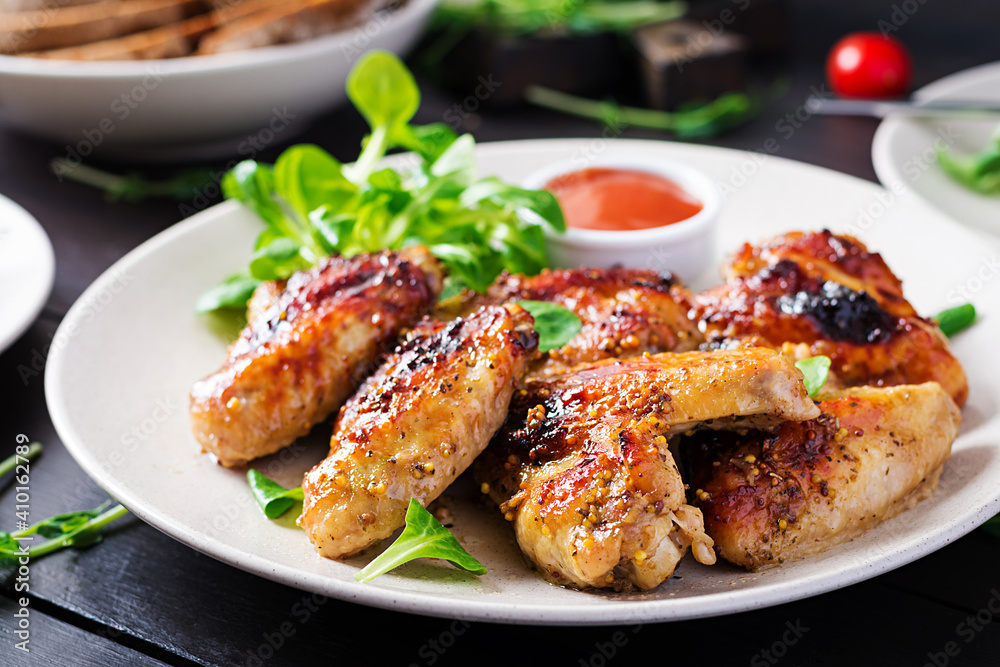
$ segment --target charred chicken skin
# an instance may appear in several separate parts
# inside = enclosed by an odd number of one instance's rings
[[[704,535],[701,512],[685,503],[685,487],[666,442],[673,434],[699,427],[811,419],[819,412],[804,390],[800,372],[778,352],[760,348],[746,350],[652,355],[625,360],[607,360],[584,365],[556,378],[530,381],[515,395],[506,424],[473,467],[477,479],[513,525],[521,548],[548,580],[577,587],[654,588],[670,576],[690,545],[699,562],[713,563],[712,541]]]
[[[330,559],[352,554],[385,537],[404,524],[406,510],[411,496],[425,506],[436,498],[471,464],[503,422],[512,394],[526,372],[528,360],[538,347],[533,318],[517,305],[485,307],[475,314],[446,323],[429,320],[419,323],[341,410],[334,429],[329,456],[306,474],[304,481],[304,508],[299,522],[318,551]]]
[[[442,316],[471,312],[482,305],[524,300],[552,302],[571,310],[581,319],[582,330],[564,346],[550,351],[532,363],[528,377],[551,377],[582,363],[608,358],[623,358],[668,351],[682,352],[696,349],[705,340],[687,314],[686,292],[678,280],[651,270],[615,268],[608,269],[585,268],[572,270],[545,270],[535,277],[502,273],[484,295],[467,294],[465,299],[458,299],[447,304]]]
[[[840,391],[818,404],[823,415],[810,421],[785,423],[775,432],[701,431],[683,439],[681,449],[690,470],[689,482],[695,496],[694,503],[704,512],[706,532],[714,539],[718,553],[731,562],[751,570],[818,553],[857,536],[935,493],[943,463],[948,459],[960,422],[959,409],[938,383],[931,383],[884,388],[858,387]]]
[[[745,344],[774,347],[798,357],[825,355],[832,359],[831,381],[841,386],[917,384],[936,380],[960,407],[967,399],[968,387],[964,371],[949,349],[947,341],[933,321],[920,317],[903,296],[902,285],[878,254],[870,252],[855,238],[824,232],[791,232],[760,246],[744,245],[722,271],[728,283],[693,296],[690,316],[698,322],[710,348],[733,347]]]
[[[389,349],[402,330],[412,325],[431,308],[442,287],[442,268],[424,247],[414,247],[398,252],[328,258],[315,268],[295,274],[286,281],[261,284],[248,306],[248,325],[228,351],[227,360],[218,371],[193,385],[190,398],[190,413],[193,433],[205,451],[215,454],[222,465],[235,466],[279,450],[307,432],[334,411],[348,398],[383,352]]]

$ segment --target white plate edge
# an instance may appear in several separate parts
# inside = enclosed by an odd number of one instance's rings
[[[824,593],[868,579],[914,561],[967,534],[1000,511],[1000,489],[992,501],[965,518],[941,524],[933,532],[920,535],[920,543],[902,553],[889,554],[864,569],[849,564],[792,581],[727,592],[666,600],[610,602],[597,608],[568,605],[533,606],[491,601],[485,614],[480,601],[428,598],[426,594],[383,589],[371,584],[361,586],[275,564],[260,556],[223,556],[216,552],[229,549],[222,541],[198,534],[169,519],[138,512],[133,512],[149,524],[202,553],[268,579],[308,591],[322,590],[339,599],[361,602],[376,607],[424,615],[518,624],[573,625],[603,625],[636,621],[667,621],[708,617],[763,608]],[[52,420],[67,449],[90,477],[129,509],[140,503],[88,456],[57,397],[49,389],[62,364],[64,346],[55,344],[64,327],[61,323],[53,342],[45,372],[46,399]],[[225,202],[196,214],[151,238],[113,264],[82,294],[63,320],[71,323],[74,313],[86,309],[94,296],[104,291],[121,268],[140,260],[162,243],[195,227],[204,225],[240,206],[234,202]],[[543,150],[548,143],[555,151],[592,138],[501,141],[479,144],[477,149],[493,152],[516,151],[524,143]],[[770,156],[782,162],[879,189],[880,185],[840,172],[775,156]],[[740,150],[686,144],[680,146],[720,153],[748,153]],[[977,233],[940,213],[941,222],[969,235]],[[648,146],[665,142],[617,139],[616,145]],[[795,589],[808,583],[812,592],[805,596],[797,593]]]

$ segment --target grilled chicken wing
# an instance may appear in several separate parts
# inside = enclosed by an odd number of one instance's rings
[[[961,407],[967,397],[968,389],[964,370],[951,353],[945,337],[933,322],[920,317],[904,297],[901,284],[877,253],[871,253],[856,239],[824,232],[791,232],[756,248],[746,243],[723,270],[728,283],[693,296],[691,316],[698,321],[710,348],[749,344],[781,348],[795,356],[828,355],[832,360],[832,381],[842,386],[916,384],[937,380]]]
[[[623,358],[668,351],[682,352],[696,349],[703,339],[695,324],[687,316],[686,292],[677,279],[651,270],[614,268],[610,269],[584,268],[572,270],[545,270],[535,277],[502,273],[484,295],[468,295],[465,299],[453,301],[441,315],[472,312],[483,304],[496,304],[520,300],[533,300],[557,303],[576,313],[581,319],[582,329],[570,342],[532,362],[528,377],[548,377],[561,373],[578,364],[612,357]]]
[[[847,541],[932,495],[960,423],[959,409],[937,382],[881,388],[859,387],[841,391],[820,403],[822,414],[818,419],[782,425],[776,433],[704,431],[683,439],[681,447],[691,471],[690,486],[697,489],[695,502],[705,514],[705,531],[714,539],[718,552],[732,563],[754,569],[817,553],[835,544]]]
[[[285,283],[265,283],[259,287],[248,308],[248,325],[228,351],[228,359],[219,371],[194,384],[191,392],[190,411],[193,432],[205,451],[213,452],[224,466],[234,466],[277,451],[306,433],[343,403],[382,353],[391,345],[402,329],[413,324],[430,309],[441,289],[442,275],[438,263],[425,248],[413,247],[397,253],[387,252],[350,258],[330,257],[314,269],[295,274]]]
[[[765,424],[780,420],[815,418],[819,411],[805,393],[800,372],[779,353],[762,348],[735,351],[651,355],[627,360],[607,360],[582,366],[554,379],[530,381],[514,398],[507,423],[473,467],[477,478],[514,526],[519,546],[549,580],[581,587],[623,587],[629,582],[643,589],[654,588],[670,576],[689,546],[701,563],[715,562],[711,540],[704,536],[700,511],[685,503],[684,485],[667,445],[667,439],[678,431],[758,419]]]
[[[420,323],[340,411],[332,439],[330,456],[304,476],[304,510],[299,522],[318,551],[329,559],[351,554],[387,536],[404,524],[405,513],[411,496],[426,505],[439,496],[485,447],[504,420],[512,393],[525,373],[528,359],[538,346],[531,316],[517,305],[486,307],[473,315],[447,323],[428,321]]]

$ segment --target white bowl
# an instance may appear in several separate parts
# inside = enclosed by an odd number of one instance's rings
[[[65,156],[72,160],[98,155],[152,161],[232,156],[250,159],[266,146],[284,143],[307,127],[311,119],[346,100],[345,83],[352,65],[364,51],[379,48],[401,54],[414,46],[437,0],[412,0],[397,11],[378,15],[365,25],[307,42],[208,56],[142,61],[102,62],[55,61],[0,55],[0,121],[23,132],[65,144]]]
[[[640,230],[611,231],[570,228],[563,234],[546,231],[550,259],[554,266],[565,268],[585,266],[605,267],[613,265],[669,271],[689,282],[714,265],[715,226],[722,207],[722,198],[716,183],[702,172],[682,163],[657,157],[634,155],[618,155],[589,160],[574,158],[552,164],[535,172],[522,183],[525,188],[541,189],[555,177],[586,168],[609,168],[639,171],[655,174],[674,182],[703,203],[702,210],[690,218],[660,227]]]

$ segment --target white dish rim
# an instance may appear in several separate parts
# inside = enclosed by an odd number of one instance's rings
[[[43,227],[27,210],[6,196],[0,195],[0,210],[5,209],[4,216],[9,219],[16,219],[18,225],[28,228],[40,243],[38,256],[31,258],[37,265],[37,275],[41,276],[40,280],[33,285],[35,296],[31,308],[23,312],[16,325],[10,328],[5,335],[0,335],[0,354],[19,339],[33,324],[44,308],[53,289],[55,277],[55,257],[52,244]]]
[[[131,490],[89,458],[83,438],[78,435],[55,387],[55,378],[61,373],[67,346],[53,345],[46,369],[46,397],[53,423],[67,448],[87,473],[99,484],[143,520],[197,550],[249,572],[291,586],[315,592],[321,583],[324,593],[345,600],[398,611],[434,616],[519,624],[574,625],[603,625],[647,620],[666,621],[700,618],[763,608],[835,590],[900,567],[938,549],[974,529],[1000,510],[1000,490],[988,503],[941,525],[905,550],[884,554],[876,561],[831,572],[819,572],[788,582],[771,583],[749,590],[644,602],[610,601],[598,608],[568,604],[532,605],[492,601],[484,614],[482,602],[444,598],[327,578],[273,562],[257,554],[225,553],[228,547],[219,540],[193,530],[182,522],[147,512]],[[225,202],[193,216],[141,244],[113,265],[87,289],[70,310],[59,330],[71,325],[87,307],[90,301],[116,279],[116,274],[158,250],[159,246],[239,209],[237,202]],[[526,145],[564,147],[573,139],[501,142],[481,145],[479,150],[504,150]],[[823,172],[844,179],[859,179],[811,165],[795,163],[797,168]],[[736,153],[730,149],[697,146],[699,150]],[[665,142],[618,140],[632,144],[661,144]],[[774,160],[791,163],[782,157]],[[802,586],[810,591],[803,595]]]
[[[900,189],[909,195],[918,197],[941,214],[954,219],[954,213],[927,199],[917,191],[905,184],[908,181],[893,158],[892,144],[900,127],[911,119],[901,115],[889,115],[880,122],[873,137],[871,155],[873,166],[880,183],[888,189],[895,192]],[[936,80],[914,92],[912,98],[919,100],[931,100],[946,97],[952,90],[964,88],[969,85],[981,82],[996,83],[1000,78],[1000,60],[959,71]],[[960,184],[952,182],[955,189],[963,189]],[[978,233],[987,233],[986,230],[978,229]],[[932,168],[939,168],[935,162]]]

